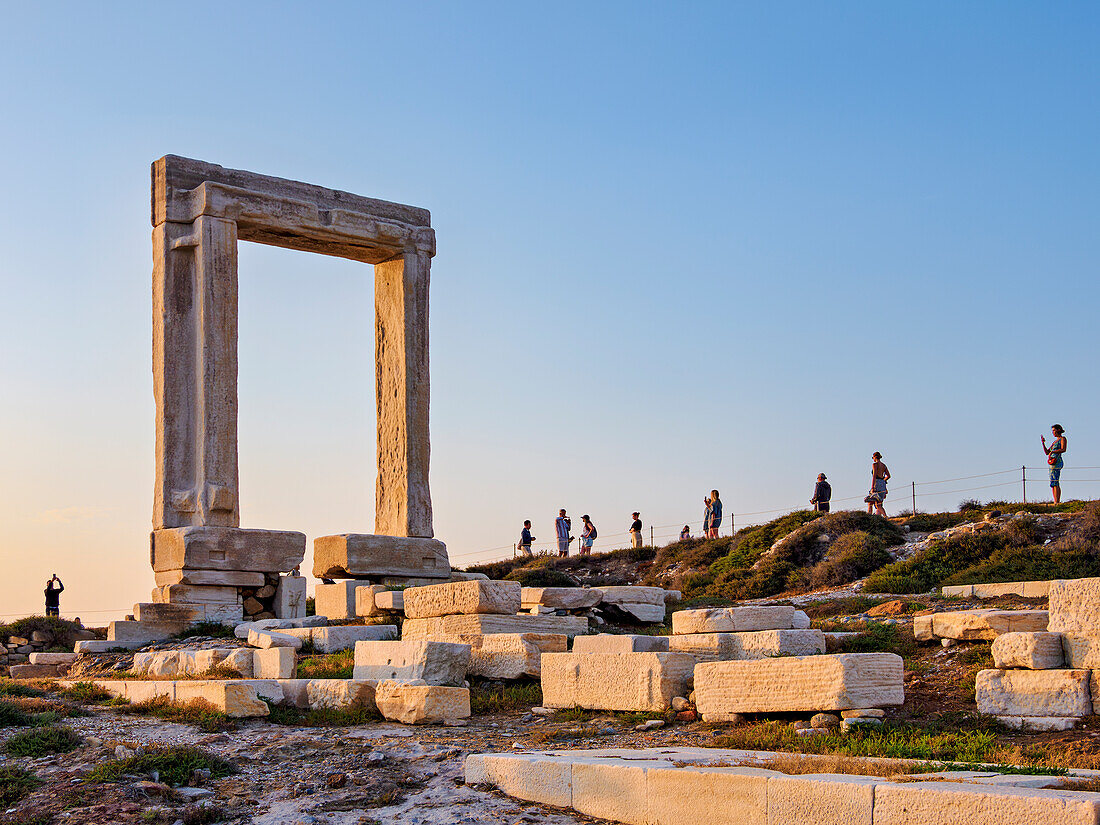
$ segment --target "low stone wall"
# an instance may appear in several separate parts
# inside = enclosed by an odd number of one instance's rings
[[[695,748],[474,754],[464,763],[467,784],[490,785],[517,799],[574,810],[585,815],[633,825],[866,825],[1001,825],[1020,822],[1029,825],[1094,825],[1100,817],[1100,795],[1019,786],[1022,777],[953,772],[941,781],[896,782],[873,776],[826,774],[792,775],[754,767],[727,767],[732,763],[764,759],[775,754]],[[1056,777],[1042,777],[1054,785],[1061,781]]]
[[[1051,581],[1026,581],[1022,582],[993,583],[949,586],[941,587],[942,596],[948,597],[990,599],[1008,595],[1015,595],[1027,598],[1047,598]]]

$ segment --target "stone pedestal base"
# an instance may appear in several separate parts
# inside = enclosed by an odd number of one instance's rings
[[[260,530],[223,527],[182,527],[152,531],[151,537],[151,563],[156,574],[171,571],[223,571],[229,574],[222,579],[213,575],[204,576],[203,585],[238,585],[238,573],[284,573],[296,569],[303,561],[305,549],[305,535],[299,532]]]
[[[452,576],[445,544],[435,539],[364,534],[341,534],[315,538],[313,575],[317,578],[340,579],[360,579],[380,583],[387,577],[406,577],[447,580]]]

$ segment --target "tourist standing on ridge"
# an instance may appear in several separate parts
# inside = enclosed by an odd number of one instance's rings
[[[867,514],[874,512],[883,517],[887,516],[883,503],[888,494],[887,483],[891,476],[888,468],[882,461],[882,454],[876,451],[873,455],[871,490],[865,500],[868,506]]]
[[[582,515],[583,529],[581,537],[581,544],[579,552],[580,555],[588,555],[591,553],[594,541],[598,535],[595,525],[591,521],[589,515]]]
[[[709,537],[709,533],[711,517],[711,500],[709,496],[704,496],[704,517],[702,525],[702,536],[704,539]]]
[[[706,538],[717,539],[722,519],[722,504],[717,490],[712,490],[710,497],[705,499],[707,503],[707,510],[705,518],[706,529],[705,534]]]
[[[570,536],[571,520],[566,514],[566,510],[564,508],[559,511],[559,517],[555,520],[555,525],[557,540],[559,557],[567,557],[569,553],[569,545],[572,540],[572,536]]]
[[[524,520],[519,545],[520,551],[526,556],[532,556],[531,544],[535,540],[531,533],[531,520]]]
[[[642,524],[639,511],[632,513],[633,520],[630,526],[631,542],[633,548],[640,548],[643,546],[642,531]]]
[[[45,612],[46,616],[59,616],[59,597],[61,592],[65,589],[63,584],[55,573],[50,580],[46,581],[45,596]],[[54,588],[54,582],[58,584]]]
[[[817,480],[810,503],[814,506],[813,510],[826,513],[830,511],[831,490],[831,485],[827,482],[826,477],[822,472],[817,476]]]
[[[1041,436],[1042,445],[1048,461],[1050,481],[1054,503],[1059,504],[1061,499],[1060,474],[1063,467],[1063,455],[1066,451],[1068,442],[1064,434],[1065,432],[1061,425],[1055,424],[1051,428],[1054,439],[1049,447],[1046,445],[1045,436]]]

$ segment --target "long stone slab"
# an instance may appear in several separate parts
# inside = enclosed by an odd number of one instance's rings
[[[376,641],[397,639],[398,631],[396,625],[347,625],[345,626],[286,628],[277,631],[283,634],[311,641],[315,649],[322,653],[332,653],[353,648],[358,641]]]
[[[691,656],[675,653],[627,653],[619,654],[575,653],[545,653],[541,658],[543,706],[553,708],[568,708],[577,707],[596,710],[635,711],[662,711],[670,708],[672,697],[686,696],[695,661]]]
[[[1045,598],[1049,596],[1050,581],[1022,581],[1018,582],[992,583],[948,586],[941,587],[942,595],[946,597],[989,599],[1009,595],[1015,595],[1027,598]]]
[[[265,576],[263,572],[218,570],[184,569],[175,569],[154,572],[156,586],[163,587],[178,585],[196,586],[255,587],[262,587],[265,583]]]
[[[1030,825],[1083,825],[1096,822],[1100,813],[1100,797],[1093,793],[1079,793],[998,785],[969,786],[960,783],[917,782],[901,784],[882,783],[875,786],[874,825],[989,825],[1005,825],[1009,823],[1026,823]]]
[[[134,606],[134,615],[137,622],[150,623],[177,623],[185,625],[203,622],[208,622],[235,625],[243,620],[243,610],[241,605],[236,603],[139,603]]]
[[[377,580],[386,577],[413,577],[449,580],[451,575],[450,563],[445,544],[437,539],[347,533],[321,537],[314,540],[314,558],[313,575],[317,578],[342,579],[356,578]]]
[[[759,659],[778,656],[806,656],[826,653],[824,632],[815,629],[797,630],[744,631],[740,633],[688,634],[668,636],[669,651],[691,654],[699,662],[727,660]]]
[[[483,635],[503,633],[536,633],[563,634],[570,638],[588,633],[588,620],[584,617],[548,615],[544,616],[519,615],[474,614],[470,615],[456,615],[419,619],[407,619],[402,626],[402,637],[406,639],[458,635]]]
[[[672,614],[673,635],[737,632],[784,629],[792,629],[795,616],[795,608],[787,606],[751,606],[747,607],[701,609],[677,611]]]
[[[1010,632],[998,636],[993,642],[991,651],[996,668],[1023,668],[1036,670],[1060,668],[1065,665],[1065,656],[1063,650],[1063,638],[1060,634],[1045,632]]]
[[[375,705],[376,682],[372,680],[317,679],[308,681],[306,688],[306,703],[310,709],[328,709],[339,710],[372,709]]]
[[[181,676],[196,676],[207,672],[216,666],[235,671],[243,678],[252,678],[254,674],[253,667],[253,650],[246,648],[218,648],[198,650],[158,650],[134,654],[132,670],[136,674],[169,679]]]
[[[306,537],[298,532],[247,529],[228,527],[179,527],[152,531],[151,562],[155,572],[189,569],[211,571],[289,572],[303,563]],[[213,584],[228,584],[228,582],[209,582]]]
[[[123,620],[109,622],[107,634],[109,643],[118,642],[127,642],[138,643],[138,646],[152,642],[165,640],[183,631],[189,626],[190,622],[143,622]],[[84,650],[91,652],[89,648],[85,646]]]
[[[527,677],[541,678],[541,654],[552,652],[567,652],[569,639],[563,634],[515,633],[511,634],[436,636],[433,640],[470,645],[470,662],[467,674],[490,679],[512,680]]]
[[[606,604],[620,605],[627,604],[635,605],[646,604],[664,608],[666,601],[664,589],[659,587],[637,586],[604,586],[600,588],[603,592],[602,602]]]
[[[603,590],[595,588],[569,587],[523,587],[521,591],[521,609],[528,609],[539,606],[556,609],[576,610],[589,608],[599,604],[603,597]]]
[[[854,653],[828,655],[701,663],[695,667],[695,691],[697,708],[706,721],[730,721],[739,714],[756,712],[827,711],[900,705],[904,700],[904,670],[902,657],[891,653]]]
[[[577,636],[574,640],[573,647],[573,653],[601,653],[670,652],[670,636],[652,636],[640,634],[598,634],[592,635]]]
[[[470,645],[426,640],[408,640],[404,641],[360,641],[355,644],[353,677],[358,680],[423,680],[426,684],[462,686],[470,663],[471,653]]]
[[[162,698],[174,704],[187,704],[196,700],[207,702],[217,710],[231,717],[242,718],[268,716],[269,706],[260,697],[276,702],[283,701],[282,689],[276,681],[266,680],[93,680],[95,684],[114,696],[136,703]],[[74,682],[61,683],[71,686]]]
[[[1049,604],[1050,620],[1048,629],[1053,632],[1075,635],[1094,633],[1100,633],[1100,577],[1051,581],[1049,592]]]
[[[488,614],[515,615],[521,610],[521,586],[519,582],[470,580],[444,583],[423,587],[414,587],[406,589],[403,594],[404,611],[407,618],[412,619],[441,617],[451,615]]]
[[[975,609],[977,610],[951,611],[932,614],[932,634],[939,638],[948,638],[962,641],[991,640],[1002,634],[1012,632],[1042,632],[1048,630],[1048,610],[1015,610]]]
[[[233,586],[201,586],[176,584],[155,587],[152,591],[152,602],[164,604],[205,604],[238,605],[242,602],[238,588]]]
[[[978,672],[975,683],[976,702],[979,713],[1001,716],[1080,717],[1091,715],[1092,707],[1089,670],[1012,670],[989,669]]]

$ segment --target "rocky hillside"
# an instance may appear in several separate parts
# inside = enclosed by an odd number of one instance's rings
[[[647,547],[562,559],[546,556],[476,565],[468,570],[537,586],[648,584],[682,591],[685,601],[716,603],[803,593],[861,582],[864,592],[910,594],[927,592],[945,584],[1100,576],[1100,503],[1070,502],[1058,506],[999,503],[983,506],[970,504],[958,513],[926,514],[890,519],[851,510],[826,515],[799,510],[765,524],[744,528],[733,536],[710,540],[694,539],[657,548]]]

